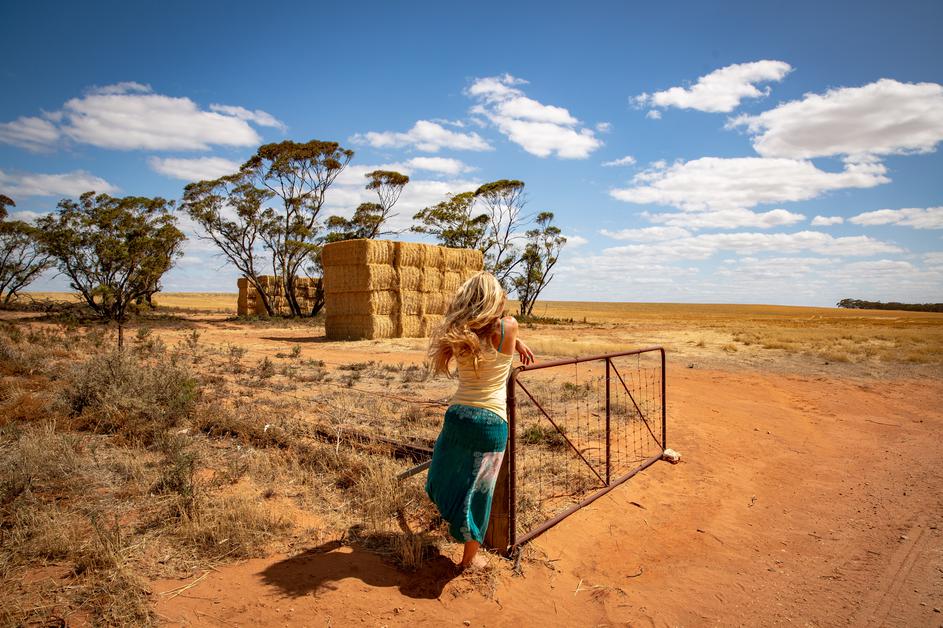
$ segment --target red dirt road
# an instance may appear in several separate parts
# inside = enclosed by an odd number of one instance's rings
[[[190,580],[154,583],[156,610],[169,626],[464,626],[608,626],[793,625],[816,626],[943,626],[943,463],[943,383],[938,379],[910,380],[842,379],[676,368],[669,370],[669,445],[683,454],[681,465],[659,463],[536,539],[522,564],[523,576],[517,576],[500,560],[492,592],[481,576],[451,577],[446,556],[433,559],[415,574],[400,572],[363,549],[314,543],[291,556],[275,556],[220,568],[178,595],[162,594]]]

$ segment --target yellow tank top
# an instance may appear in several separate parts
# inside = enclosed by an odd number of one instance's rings
[[[514,354],[502,354],[490,346],[479,361],[477,373],[472,358],[467,356],[457,358],[459,386],[457,390],[450,403],[483,408],[492,411],[507,422],[506,395],[506,384]]]

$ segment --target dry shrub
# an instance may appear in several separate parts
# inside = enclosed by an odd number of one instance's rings
[[[8,504],[24,492],[47,491],[66,492],[82,482],[80,452],[81,440],[73,435],[57,433],[54,421],[39,425],[30,425],[15,433],[15,440],[11,446],[0,451],[0,466],[4,471],[0,483],[0,505]]]
[[[127,352],[117,351],[93,357],[67,371],[61,393],[61,398],[76,427],[102,433],[117,433],[149,445],[156,441],[163,432],[188,416],[196,403],[199,392],[198,384],[186,368],[166,359],[150,362],[138,360]]]
[[[192,516],[184,516],[177,529],[178,536],[201,555],[211,559],[230,557],[238,558],[264,555],[266,544],[292,527],[291,522],[283,516],[271,512],[253,497],[242,495],[230,495],[211,497],[199,494]]]

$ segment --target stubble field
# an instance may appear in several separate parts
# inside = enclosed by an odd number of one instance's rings
[[[940,314],[735,305],[541,303],[522,333],[540,360],[660,345],[668,351],[668,444],[684,456],[677,467],[659,463],[529,544],[517,571],[496,556],[485,571],[456,577],[449,567],[459,548],[448,542],[422,494],[421,477],[401,485],[391,479],[413,463],[376,435],[428,448],[437,431],[452,384],[425,378],[423,339],[329,342],[317,322],[235,320],[235,294],[157,294],[158,311],[130,325],[126,356],[113,353],[114,331],[79,319],[28,312],[0,312],[0,461],[3,467],[0,619],[7,625],[61,618],[72,624],[303,625],[582,625],[772,625],[940,625],[943,599],[942,477],[943,318]],[[394,520],[396,511],[405,512],[408,533]]]

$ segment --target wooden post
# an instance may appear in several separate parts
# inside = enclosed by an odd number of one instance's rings
[[[502,462],[495,487],[489,524],[484,539],[484,546],[501,554],[505,554],[510,544],[509,514],[510,510],[510,495],[509,456],[506,450],[505,455]]]

